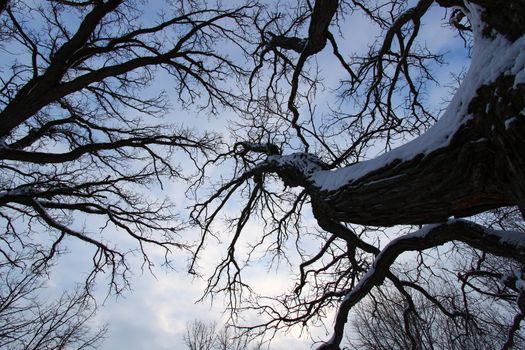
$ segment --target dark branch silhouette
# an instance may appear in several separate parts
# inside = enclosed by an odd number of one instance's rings
[[[202,111],[217,113],[219,108],[239,109],[238,94],[225,78],[240,79],[248,72],[226,54],[232,51],[218,50],[218,40],[244,52],[251,13],[256,9],[255,2],[232,8],[216,8],[205,3],[188,7],[185,3],[166,5],[164,15],[150,21],[144,18],[145,4],[135,6],[124,1],[47,1],[41,5],[23,2],[0,2],[2,45],[16,48],[4,52],[0,88],[0,219],[8,237],[13,236],[27,247],[31,241],[49,231],[48,238],[42,240],[49,251],[43,255],[52,262],[57,250],[65,244],[64,236],[76,238],[93,248],[93,268],[90,280],[100,273],[109,273],[111,286],[118,292],[127,284],[127,254],[138,251],[147,269],[155,264],[149,257],[148,247],[159,247],[166,252],[166,265],[171,261],[167,254],[175,250],[187,250],[188,246],[178,235],[186,225],[184,218],[177,215],[172,202],[151,196],[151,189],[168,181],[186,181],[199,172],[199,165],[217,154],[221,141],[217,134],[182,126],[187,113]],[[167,76],[174,91],[172,98],[155,87],[162,72]],[[136,244],[125,249],[114,235],[128,237]],[[174,103],[179,107],[173,122],[159,119],[169,114]],[[8,245],[4,248],[7,256],[21,248]],[[235,31],[229,26],[236,23]]]
[[[331,339],[319,345],[319,349],[340,349],[346,323],[352,307],[387,279],[414,310],[409,291],[416,290],[432,302],[436,300],[421,283],[404,281],[397,272],[400,256],[407,252],[422,252],[460,242],[482,253],[523,265],[523,230],[511,230],[507,224],[499,231],[478,223],[480,216],[495,211],[499,216],[507,210],[514,211],[510,226],[522,223],[525,206],[525,166],[523,135],[525,131],[525,81],[522,55],[525,29],[522,13],[525,3],[520,0],[494,4],[483,1],[421,1],[410,7],[405,2],[317,1],[292,8],[284,16],[281,8],[258,15],[255,20],[262,41],[253,53],[254,68],[249,79],[250,88],[248,110],[254,113],[234,125],[236,147],[218,157],[214,164],[227,163],[234,170],[231,178],[219,181],[211,195],[194,206],[192,216],[202,229],[202,238],[195,255],[199,255],[208,236],[217,234],[213,227],[228,202],[243,200],[239,216],[228,220],[231,233],[227,252],[209,279],[206,294],[229,293],[233,315],[247,309],[260,313],[265,318],[252,328],[262,333],[276,329],[322,322],[325,310],[338,309]],[[453,7],[449,24],[470,46],[471,66],[456,89],[446,109],[436,113],[425,99],[426,85],[436,80],[431,68],[444,62],[442,56],[427,49],[420,41],[422,26],[429,12],[439,7]],[[250,297],[253,286],[244,282],[242,266],[250,265],[254,250],[279,262],[290,254],[300,254],[296,283],[289,291],[260,302]],[[369,19],[378,29],[381,37],[370,46],[367,54],[342,52],[337,31],[348,36],[346,24],[356,13]],[[343,103],[329,105],[329,111],[317,112],[316,98],[322,88],[322,74],[337,69],[346,75],[335,89]],[[245,229],[249,221],[262,227],[246,257],[235,248],[243,234],[256,234]],[[334,65],[323,61],[317,68],[310,58],[319,54],[329,41]],[[520,310],[516,315],[507,340],[510,345],[523,316]],[[302,223],[313,217],[319,229],[315,230]],[[370,157],[380,144],[386,150],[381,156]],[[505,292],[490,295],[496,301],[505,300]],[[416,270],[421,273],[431,267],[420,264]],[[519,294],[513,294],[512,302],[520,304]],[[414,140],[398,146],[406,136]],[[380,242],[385,235],[390,244]],[[447,317],[456,317],[455,313],[445,313]],[[470,221],[458,220],[470,216]],[[392,232],[399,231],[395,240]]]

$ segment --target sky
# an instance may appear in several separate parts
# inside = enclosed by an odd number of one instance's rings
[[[185,348],[182,338],[187,323],[196,319],[208,322],[216,322],[219,327],[227,321],[224,312],[224,305],[218,296],[212,303],[208,300],[197,302],[201,297],[206,284],[204,279],[191,276],[186,273],[187,255],[174,253],[174,266],[180,266],[175,271],[159,267],[154,269],[154,275],[148,271],[141,272],[139,259],[131,259],[133,274],[130,279],[130,288],[117,297],[112,294],[107,297],[107,286],[101,278],[95,291],[99,301],[99,310],[93,322],[93,328],[105,324],[109,325],[109,333],[100,350],[121,349],[136,350],[148,348],[161,350]],[[68,242],[69,253],[61,257],[53,270],[47,292],[52,295],[61,293],[63,289],[71,287],[89,272],[90,266],[86,264],[86,258],[92,253],[88,247],[76,241]],[[261,264],[260,268],[254,268],[247,275],[247,279],[255,282],[261,292],[268,294],[277,293],[290,288],[291,270],[286,268],[268,270]],[[290,334],[279,334],[271,344],[270,349],[309,348],[312,342],[307,336],[300,337],[298,330]],[[201,272],[210,273],[210,269],[224,251],[222,244],[209,244],[199,263]],[[158,250],[149,255],[159,264],[162,260],[162,251]],[[326,338],[326,333],[320,329],[314,331],[312,336],[321,339]],[[247,231],[257,232],[255,228]],[[247,243],[247,236],[243,243]]]
[[[192,320],[215,321],[220,325],[227,320],[222,312],[225,307],[219,297],[212,305],[209,300],[198,303],[205,286],[205,281],[186,275],[187,255],[177,253],[174,257],[176,271],[168,271],[160,267],[154,269],[155,277],[147,271],[140,273],[140,259],[131,259],[134,274],[131,279],[131,289],[124,292],[121,296],[107,295],[107,289],[103,279],[99,281],[96,291],[100,308],[93,325],[109,324],[109,334],[100,350],[121,349],[133,350],[146,349],[162,350],[173,349],[183,349],[182,337],[187,323]],[[52,295],[82,280],[89,269],[90,255],[89,249],[81,243],[70,240],[68,247],[69,253],[61,257],[53,271],[47,292]],[[423,26],[421,35],[430,48],[442,52],[452,44],[453,54],[460,44],[451,31],[443,29],[443,11],[435,11],[428,15],[431,24]],[[255,268],[250,276],[259,289],[274,293],[289,289],[293,285],[290,281],[293,271],[286,266],[268,271],[263,263]],[[308,349],[312,347],[312,339],[326,339],[327,333],[323,328],[311,329],[311,337],[299,337],[298,330],[285,334],[277,334],[269,348],[277,350],[298,348]],[[343,26],[345,41],[340,48],[342,52],[348,54],[357,47],[365,47],[367,43],[374,40],[377,33],[364,29],[362,19],[349,22],[348,28]],[[328,48],[315,58],[322,69],[327,82],[336,81],[340,76],[341,70],[331,68],[333,58]],[[208,270],[218,261],[225,248],[219,244],[209,244],[202,259],[199,264]],[[430,88],[429,97],[437,106],[447,94],[447,87],[443,85]],[[183,201],[184,186],[170,183],[163,194]],[[450,56],[453,71],[459,72],[466,61],[465,55],[454,55]],[[442,76],[450,73],[450,67],[436,68],[436,74]],[[331,327],[333,314],[327,314],[326,325]],[[161,252],[153,252],[154,260],[161,262]],[[222,123],[224,119],[219,117],[216,121],[207,119],[207,123]],[[323,94],[331,94],[329,89],[319,95],[319,99],[324,99]],[[260,228],[254,227],[249,231],[256,235]],[[179,117],[186,114],[180,111],[172,111]],[[195,230],[187,234],[197,236],[199,232]],[[243,237],[245,245],[250,241],[250,237]],[[192,124],[192,119],[185,123]]]
[[[135,276],[132,286],[133,291],[116,300],[110,298],[102,308],[98,316],[101,322],[107,322],[110,326],[110,335],[101,349],[105,350],[124,348],[129,350],[150,349],[183,349],[181,341],[185,326],[189,320],[196,319],[221,322],[225,321],[222,303],[218,299],[211,305],[209,301],[195,303],[201,296],[205,285],[204,281],[187,276],[182,268],[179,272],[156,273],[156,279],[147,273]],[[443,11],[436,11],[429,15],[432,19],[431,24],[423,26],[422,36],[430,48],[443,52],[453,41],[453,49],[457,49],[460,44],[450,30],[443,30],[442,22]],[[264,286],[273,290],[285,290],[291,286],[289,279],[292,272],[286,267],[268,272],[264,266],[259,267],[259,288]],[[352,47],[362,47],[374,39],[375,32],[363,29],[362,19],[349,22],[348,33],[344,33],[346,41],[341,51],[349,53]],[[297,332],[290,334],[278,334],[269,347],[274,350],[297,349],[309,349],[313,347],[312,340],[307,337],[299,338]],[[340,77],[341,71],[329,68],[333,61],[328,48],[316,58],[326,79],[335,81]],[[200,266],[213,266],[214,258],[216,262],[221,252],[217,250],[218,246],[210,244],[206,251],[206,261],[200,261]],[[447,86],[434,86],[429,92],[429,97],[439,104],[448,92]],[[450,57],[455,69],[459,71],[465,62],[465,56],[460,55]],[[329,337],[324,329],[312,329],[312,338],[320,340]],[[449,74],[450,67],[436,68],[438,74]],[[326,326],[331,327],[333,314],[328,314],[326,320]],[[171,190],[177,191],[176,187]]]

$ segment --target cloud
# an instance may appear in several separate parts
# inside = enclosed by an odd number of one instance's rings
[[[160,267],[154,269],[155,277],[147,271],[140,273],[140,258],[131,258],[131,270],[137,273],[130,278],[131,288],[118,297],[111,295],[107,297],[108,288],[104,278],[99,279],[95,291],[99,304],[99,311],[92,324],[94,328],[109,324],[109,334],[99,350],[121,349],[134,350],[151,349],[160,350],[184,349],[183,336],[187,322],[196,319],[207,321],[216,321],[220,327],[227,317],[223,315],[224,305],[219,295],[212,305],[209,300],[197,302],[201,297],[205,286],[205,281],[188,275],[185,270],[187,256],[177,251],[173,257],[175,266],[179,267],[178,271],[167,270]],[[46,294],[50,297],[60,294],[63,290],[83,281],[91,267],[90,263],[91,247],[72,239],[68,244],[69,253],[61,257],[52,273],[50,282]],[[286,269],[270,272],[266,271],[263,265],[256,265],[245,275],[260,293],[279,294],[293,283]],[[287,334],[278,334],[272,343],[271,348],[276,350],[294,347],[309,347],[312,341],[304,337],[300,339],[298,331]],[[208,274],[212,266],[218,262],[224,251],[224,246],[210,241],[200,264],[205,267]],[[153,250],[151,258],[160,263],[163,251]],[[258,233],[255,226],[245,232]],[[251,238],[245,237],[244,244]],[[246,321],[258,321],[255,319]]]

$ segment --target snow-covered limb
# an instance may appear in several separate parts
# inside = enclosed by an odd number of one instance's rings
[[[377,226],[390,226],[398,224],[424,224],[443,221],[451,217],[464,217],[503,206],[518,205],[525,213],[525,157],[522,151],[525,147],[525,119],[522,114],[525,109],[525,41],[523,25],[515,15],[519,7],[525,7],[522,1],[514,1],[497,8],[485,8],[473,1],[462,7],[471,24],[474,38],[471,66],[446,111],[435,125],[421,136],[406,144],[374,159],[333,170],[311,153],[298,153],[286,155],[271,150],[267,144],[240,143],[243,153],[249,151],[267,153],[269,158],[248,172],[254,173],[269,172],[278,174],[286,185],[303,187],[311,198],[314,209],[317,213],[337,221]],[[443,6],[457,6],[458,1],[438,1]],[[498,15],[512,21],[518,21],[515,25],[500,22]],[[426,1],[420,1],[421,6],[425,7]]]
[[[434,126],[416,139],[378,157],[336,170],[317,173],[312,179],[321,190],[334,191],[371,173],[398,162],[410,161],[418,156],[426,156],[439,149],[444,148],[450,145],[459,129],[475,116],[469,108],[471,101],[475,98],[479,87],[493,85],[500,76],[508,75],[513,81],[511,86],[515,88],[525,83],[525,37],[520,38],[514,42],[510,42],[501,34],[490,40],[481,35],[481,27],[474,33],[478,33],[472,55],[472,60],[468,71],[450,104],[445,112]],[[519,118],[521,111],[517,109],[515,114],[504,117],[509,124]],[[471,5],[471,13],[479,10],[475,5]],[[477,27],[482,25],[475,22]]]
[[[318,209],[323,213],[335,213],[334,219],[376,225],[440,221],[452,216],[472,215],[489,209],[511,204],[518,205],[525,213],[525,159],[522,151],[525,147],[522,136],[525,129],[525,121],[521,115],[525,102],[525,88],[522,76],[525,71],[525,28],[516,25],[522,32],[497,32],[502,27],[490,12],[495,10],[481,7],[473,2],[466,2],[465,6],[474,34],[474,53],[469,71],[444,115],[433,128],[415,140],[375,159],[335,171],[323,171],[312,175],[313,182],[321,189]],[[341,302],[335,321],[333,337],[318,349],[337,349],[343,336],[344,328],[350,309],[371,291],[373,287],[382,284],[396,258],[403,252],[414,250],[420,251],[452,241],[460,241],[485,252],[514,259],[525,264],[525,236],[518,232],[493,231],[466,221],[453,220],[441,225],[429,225],[418,231],[391,241],[376,257],[373,266]],[[390,203],[403,210],[393,210]]]
[[[368,294],[373,287],[382,284],[390,271],[390,267],[402,253],[410,251],[420,251],[454,241],[459,241],[465,243],[474,248],[478,248],[492,254],[514,259],[525,265],[525,234],[518,232],[500,231],[489,229],[469,221],[463,220],[451,220],[443,224],[426,225],[422,229],[395,239],[382,249],[375,259],[373,265],[361,279],[357,285],[347,293],[340,304],[336,317],[333,336],[326,344],[336,346],[340,344],[343,336],[344,328],[350,309]],[[322,345],[318,350],[331,349]]]
[[[261,153],[269,155],[276,155],[282,153],[278,146],[270,143],[254,143],[245,141],[243,142],[239,142],[235,144],[233,148],[236,154],[241,156],[247,154],[248,152]]]
[[[389,68],[403,70],[411,62],[403,62],[402,55],[412,55],[412,49],[396,51],[396,42],[388,39],[389,35],[405,38],[399,45],[407,48],[419,29],[419,25],[432,2],[419,0],[414,8],[400,10],[385,29],[388,34],[361,64],[352,61],[350,69],[358,66],[359,80],[351,74],[348,95],[359,89],[366,89],[367,106],[350,116],[364,125],[348,127],[349,141],[340,147],[338,140],[304,123],[299,126],[292,92],[288,109],[294,116],[293,120],[283,118],[288,126],[305,131],[292,141],[284,140],[276,153],[265,142],[272,131],[262,121],[253,119],[254,141],[238,143],[233,153],[236,164],[233,180],[221,183],[209,200],[196,206],[194,211],[196,220],[201,219],[204,235],[208,232],[211,223],[236,190],[249,199],[241,216],[233,224],[241,228],[250,209],[252,217],[262,217],[265,224],[264,238],[284,235],[279,229],[292,211],[298,217],[305,213],[295,209],[297,202],[303,211],[309,203],[319,227],[330,235],[318,254],[308,255],[300,267],[300,278],[294,291],[297,296],[283,297],[286,312],[281,313],[272,309],[268,314],[271,320],[262,326],[279,328],[281,324],[306,324],[327,305],[333,305],[341,294],[358,283],[342,304],[334,338],[319,349],[338,349],[346,316],[352,305],[387,277],[399,289],[389,268],[400,253],[409,250],[422,250],[452,241],[462,241],[480,250],[524,262],[523,238],[517,233],[492,232],[468,222],[447,220],[452,217],[464,217],[503,207],[517,205],[525,212],[525,144],[522,136],[525,132],[525,81],[525,27],[520,14],[525,13],[525,0],[502,2],[496,7],[485,1],[437,0],[438,5],[455,7],[457,22],[469,17],[469,24],[463,30],[472,30],[474,38],[471,66],[446,111],[435,125],[423,135],[400,147],[373,159],[338,168],[343,164],[364,157],[363,152],[379,134],[369,136],[365,121],[369,118],[386,118],[373,132],[391,132],[400,138],[404,131],[397,131],[390,118],[397,117],[387,92],[410,80],[410,73],[403,76],[389,76]],[[355,224],[382,228],[399,224],[429,224],[442,222],[447,224],[426,227],[423,231],[394,240],[382,253],[368,239],[367,230],[352,232]],[[308,142],[302,142],[302,152],[286,154],[287,148],[297,150],[297,145],[306,135],[310,132],[309,140],[315,140],[317,154],[308,153]],[[419,98],[409,96],[407,100],[417,115]],[[369,268],[369,260],[375,257],[376,265],[358,282],[359,277]],[[314,276],[311,285],[315,291],[306,295],[309,274]],[[299,191],[278,188],[283,183],[289,187],[301,187],[300,198],[296,195]],[[299,241],[305,233],[297,223],[294,228]],[[324,280],[316,277],[339,263]],[[340,118],[340,128],[349,126]],[[254,309],[268,311],[257,303]],[[255,190],[261,191],[261,196],[255,199]],[[365,88],[360,82],[361,78],[367,79]],[[369,76],[365,75],[367,69],[374,72]]]
[[[522,151],[525,147],[525,142],[522,136],[525,132],[525,119],[521,113],[525,108],[525,37],[514,34],[498,33],[499,24],[484,22],[491,18],[483,8],[469,1],[464,9],[471,23],[475,41],[472,60],[469,70],[446,111],[436,124],[424,134],[410,142],[374,159],[358,163],[332,171],[312,154],[271,155],[266,162],[281,178],[286,185],[305,187],[317,211],[338,221],[380,226],[389,226],[397,224],[422,224],[443,221],[450,217],[464,217],[502,206],[518,205],[525,211],[525,157]],[[401,206],[403,210],[395,210]]]
[[[446,112],[434,127],[415,140],[374,159],[331,171],[316,156],[306,153],[297,153],[289,155],[272,155],[258,167],[277,173],[286,185],[304,187],[311,197],[315,208],[335,220],[369,225],[422,224],[442,221],[452,216],[459,217],[472,215],[497,207],[515,205],[525,208],[525,187],[521,179],[525,178],[525,160],[521,150],[525,148],[525,142],[521,136],[525,131],[525,119],[521,114],[525,107],[525,85],[520,82],[516,84],[518,76],[525,71],[525,37],[511,44],[500,36],[491,42],[481,38],[482,47],[475,51],[471,68],[464,82]],[[403,211],[395,210],[402,205]]]

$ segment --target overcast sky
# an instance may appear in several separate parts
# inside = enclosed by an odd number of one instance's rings
[[[222,314],[223,306],[219,299],[211,306],[209,302],[195,303],[201,296],[205,285],[204,281],[192,278],[185,273],[188,255],[179,254],[174,257],[178,271],[167,271],[161,268],[155,269],[156,278],[148,272],[141,273],[139,267],[140,261],[135,261],[134,275],[131,280],[131,290],[125,291],[121,297],[116,298],[112,295],[105,299],[106,287],[104,280],[100,280],[97,292],[101,306],[94,324],[109,324],[110,332],[102,348],[103,350],[118,349],[136,350],[143,349],[183,349],[182,336],[187,322],[196,319],[207,321],[215,321],[220,325],[226,319]],[[69,247],[70,253],[60,259],[54,271],[48,292],[59,291],[75,282],[80,282],[89,268],[90,254],[80,242],[74,242]],[[428,46],[441,52],[453,42],[452,52],[459,49],[460,44],[451,31],[441,29],[443,13],[441,10],[426,16],[434,19],[431,23],[424,26],[422,32]],[[250,276],[263,289],[272,292],[286,290],[294,284],[290,282],[291,272],[288,267],[283,266],[278,273],[274,270],[268,272],[262,263]],[[362,21],[349,21],[348,31],[344,33],[346,41],[340,48],[346,54],[350,54],[350,45],[363,47],[368,42],[374,38],[374,33],[362,26]],[[313,342],[306,336],[299,339],[297,331],[290,334],[278,334],[270,349],[281,350],[296,348],[309,349]],[[336,80],[343,70],[337,69],[331,70],[333,57],[329,53],[330,49],[326,49],[316,59],[328,80]],[[210,268],[217,262],[222,252],[219,245],[210,244],[199,265]],[[437,105],[446,93],[446,86],[439,86],[430,91],[429,96]],[[175,184],[168,186],[165,194],[182,200],[183,188]],[[465,55],[451,56],[454,71],[458,72],[465,61]],[[315,339],[327,338],[324,329],[312,330],[311,336]],[[448,74],[451,68],[443,67],[435,70],[437,74]],[[326,322],[328,327],[332,324],[332,315],[328,315]],[[179,118],[184,114],[179,111],[172,111]],[[193,231],[194,236],[200,235],[198,231]],[[258,233],[255,226],[251,232]],[[329,94],[329,89],[323,94]]]

